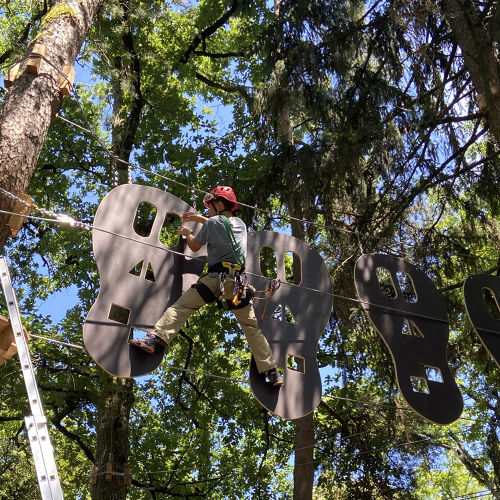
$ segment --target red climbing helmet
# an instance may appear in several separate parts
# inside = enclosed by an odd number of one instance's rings
[[[209,192],[211,193],[206,194],[204,198],[204,204],[208,209],[209,203],[213,201],[218,198],[223,198],[228,201],[232,203],[231,207],[231,211],[236,211],[237,207],[237,201],[236,196],[232,188],[228,186],[218,186]]]

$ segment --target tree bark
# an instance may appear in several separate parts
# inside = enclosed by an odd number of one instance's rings
[[[473,2],[458,0],[442,0],[442,12],[451,30],[456,43],[460,46],[463,56],[465,65],[471,77],[474,86],[477,92],[480,110],[484,112],[490,132],[500,146],[500,85],[499,62],[492,38],[487,29],[485,20],[482,14],[475,6]]]
[[[72,66],[79,51],[90,30],[93,19],[104,4],[104,0],[54,0],[48,13],[43,20],[40,34],[29,45],[25,57],[20,63],[19,75],[6,95],[0,115],[0,187],[17,196],[26,192],[52,121],[61,107],[63,99],[59,86],[63,66]],[[43,45],[46,50],[38,75],[26,71],[27,59],[33,52],[36,43]],[[8,215],[0,214],[0,249],[3,249],[10,232],[8,225]],[[16,200],[0,191],[0,209],[11,211]]]
[[[294,473],[294,487],[293,500],[311,500],[314,483],[314,463],[313,465],[315,437],[313,413],[310,414],[295,421],[295,450]]]
[[[122,378],[106,376],[104,388],[99,405],[98,414],[96,461],[92,478],[95,483],[91,487],[91,495],[93,500],[123,500],[127,498],[127,486],[126,481],[128,472],[125,466],[128,462],[129,448],[129,418],[134,399],[133,392],[134,380]]]
[[[79,51],[90,30],[93,19],[104,4],[104,0],[64,0],[53,2],[50,10],[42,24],[42,29],[37,39],[30,44],[25,58],[20,62],[19,76],[8,91],[0,115],[0,187],[17,196],[26,192],[52,121],[61,107],[63,100],[59,85],[64,66],[72,66]],[[134,380],[104,376],[105,384],[98,408],[96,459],[93,477],[95,484],[91,487],[92,499],[122,500],[127,497],[127,465],[129,449],[128,425],[130,410],[134,400],[133,394]],[[45,46],[45,56],[42,60],[38,75],[26,71],[27,59],[33,52],[36,43]],[[0,248],[3,248],[10,233],[7,223],[9,216],[0,214]],[[118,154],[127,161],[130,153],[127,134],[117,134],[124,140],[116,142]],[[0,191],[0,209],[9,211],[14,207],[15,199]],[[132,133],[135,137],[136,125]]]
[[[120,4],[123,10],[123,15],[118,20],[120,25],[122,46],[124,51],[123,55],[117,55],[114,59],[114,68],[119,77],[113,79],[113,117],[112,140],[112,150],[116,157],[124,162],[119,162],[113,159],[111,168],[112,182],[115,185],[130,182],[129,168],[125,162],[129,162],[131,153],[135,144],[137,130],[140,122],[141,113],[145,103],[142,95],[141,80],[141,68],[140,59],[135,49],[134,38],[130,23],[131,10],[128,0],[120,0]],[[124,82],[129,82],[129,96],[126,100],[123,88]]]

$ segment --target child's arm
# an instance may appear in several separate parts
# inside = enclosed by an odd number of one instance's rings
[[[180,226],[178,229],[178,234],[186,237],[187,244],[190,249],[194,252],[196,252],[201,249],[203,245],[199,243],[193,235],[191,230],[188,228],[184,226]]]

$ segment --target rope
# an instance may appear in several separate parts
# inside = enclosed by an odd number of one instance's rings
[[[217,374],[189,369],[183,368],[173,365],[168,365],[164,367],[169,370],[177,371],[203,377],[207,377],[234,382],[241,384],[249,385],[251,381],[221,375]],[[375,406],[383,409],[394,410],[395,406],[390,404],[371,400],[363,400],[333,395],[327,395],[327,399],[333,399],[366,406]],[[38,339],[66,346],[66,347],[79,349],[87,352],[84,346],[56,340],[48,337],[30,334],[30,336]],[[352,435],[344,436],[341,439],[349,439],[365,433],[357,433]],[[409,408],[397,407],[397,409],[411,413],[414,411]],[[459,417],[459,420],[470,421],[476,422],[477,420],[464,417]],[[306,448],[301,448],[291,451],[298,451]]]
[[[358,298],[354,298],[331,292],[304,286],[304,285],[286,282],[287,285],[294,288],[306,290],[313,293],[317,293],[325,295],[338,299],[348,301],[368,307],[373,307],[379,309],[383,309],[384,311],[397,313],[408,318],[415,318],[431,320],[441,323],[448,323],[448,320],[420,313],[407,311],[394,307],[378,304],[368,301],[364,301]],[[51,222],[66,223],[74,227],[80,227],[87,230],[99,231],[131,241],[167,252],[182,256],[189,259],[198,260],[205,263],[205,260],[199,257],[186,255],[163,245],[159,246],[151,243],[139,241],[131,237],[100,228],[95,227],[78,221],[65,214],[59,214],[53,213],[59,218],[55,219],[47,219],[26,215],[26,218],[30,218],[49,221]],[[248,275],[268,280],[269,278],[260,274],[246,271]],[[480,329],[485,332],[497,334],[497,330],[485,329]],[[24,215],[11,212],[0,210],[0,213],[4,213],[16,215]],[[266,300],[266,298],[257,298],[257,300]]]
[[[143,471],[136,471],[127,473],[123,472],[114,472],[115,475],[128,475],[137,477],[143,475],[167,475],[172,473],[199,470],[200,468],[207,469],[217,469],[217,466],[209,465],[200,465],[197,470],[192,467],[179,468],[166,470],[161,470],[151,471],[147,470]],[[320,460],[316,460],[311,462],[306,462],[298,464],[291,463],[290,461],[278,469],[283,470],[293,467],[300,466],[324,464],[330,465],[335,458],[335,457],[331,455]],[[400,442],[401,443],[394,443],[394,446],[402,447],[428,441],[433,441],[430,437],[417,440]],[[106,474],[105,465],[102,466],[93,473],[89,475],[89,478]],[[307,446],[309,447],[298,448],[294,448],[287,453],[292,453],[313,447],[316,448],[321,448],[317,445]],[[359,451],[356,455],[364,455],[370,453],[377,453],[376,448],[371,450]],[[469,498],[460,496],[455,499]],[[482,493],[489,490],[485,490],[476,493]],[[278,470],[274,465],[273,470]]]
[[[203,195],[205,195],[209,193],[194,186],[189,185],[177,180],[155,172],[117,157],[95,133],[88,129],[64,117],[57,115],[56,117],[70,125],[81,130],[95,138],[109,156],[116,161],[134,169],[138,170],[147,174],[175,184],[188,190],[193,194],[196,193]],[[276,214],[277,219],[282,219],[286,218],[290,220],[300,222],[306,225],[318,225],[319,223],[286,215]],[[242,202],[238,202],[238,205],[248,208],[258,213],[264,213],[273,217],[276,215],[265,209],[261,209],[256,205],[250,205]],[[355,231],[329,226],[330,229],[342,232],[355,234]]]
[[[130,168],[138,169],[151,175],[159,177],[168,181],[184,187],[188,189],[193,193],[198,192],[202,194],[208,193],[193,186],[189,186],[176,180],[153,172],[138,166],[128,161],[123,160],[115,155],[98,136],[97,134],[86,128],[59,115],[55,116],[70,125],[81,130],[90,135],[101,145],[108,155],[116,161],[125,164],[129,169],[129,183],[131,183]],[[69,82],[68,77],[48,59],[44,55],[33,53],[21,59],[17,62],[22,62],[32,57],[39,57],[48,63],[51,67]],[[347,233],[354,234],[359,247],[362,249],[359,232],[356,227],[355,231],[331,226],[325,226],[332,230]],[[282,219],[286,218],[292,221],[300,222],[306,225],[319,225],[318,222],[298,218],[291,216],[285,216],[278,214],[277,218]],[[259,209],[256,204],[254,206],[239,202],[239,204],[253,210],[257,213],[262,212],[273,216],[273,213],[263,209]],[[76,85],[72,85],[72,92],[77,96]],[[345,212],[338,211],[337,214],[345,216]],[[6,65],[6,67],[12,67],[17,63]],[[350,214],[351,218],[355,215]]]
[[[172,365],[167,365],[165,368],[176,371],[192,374],[198,376],[202,376],[235,382],[248,385],[250,383],[249,380],[244,380],[216,374],[188,369],[179,367]],[[67,342],[60,341],[49,337],[37,335],[29,333],[30,337],[36,338],[42,340],[52,343],[54,343],[72,348],[80,349],[86,351],[86,349],[84,346]]]
[[[241,384],[249,385],[251,381],[221,375],[212,373],[183,368],[173,365],[166,365],[165,368],[170,370],[188,373],[197,376],[207,377],[234,382]],[[372,400],[363,400],[333,395],[326,395],[326,399],[331,399],[353,403],[365,406],[374,406],[394,410],[395,406],[391,404],[381,402]],[[38,339],[63,345],[72,348],[80,349],[86,351],[85,346],[59,341],[48,337],[31,334],[29,335]],[[397,409],[413,413],[413,411],[409,408],[397,407]],[[475,422],[476,420],[463,417],[459,417],[460,420],[466,420]],[[357,436],[359,433],[352,435],[342,437],[345,438],[349,438]]]
[[[8,191],[1,187],[0,188],[0,192],[7,196],[9,198],[31,209],[38,211],[43,214],[55,218],[49,220],[57,221],[63,223],[67,223],[75,227],[90,230],[91,226],[85,223],[76,220],[70,216],[66,214],[62,214],[40,207],[33,202],[29,202]],[[18,213],[1,210],[0,209],[0,213],[3,213],[13,215],[17,215],[28,218],[29,217],[33,217],[26,214]]]
[[[182,368],[175,366],[171,365],[167,365],[166,368],[176,371],[180,371],[186,373],[193,374],[199,376],[205,376],[213,378],[225,380],[238,383],[243,384],[249,385],[249,380],[244,380],[213,374],[206,372],[202,372],[189,369]]]
[[[61,345],[67,346],[68,347],[86,350],[83,346],[70,343],[56,340],[48,337],[36,335],[30,333],[29,336],[35,338],[47,341],[48,342],[55,343]]]

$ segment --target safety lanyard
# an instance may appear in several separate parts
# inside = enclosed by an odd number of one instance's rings
[[[240,246],[236,240],[229,221],[227,217],[223,215],[220,215],[224,224],[229,240],[232,249],[237,262],[242,268],[245,267],[245,258]]]

